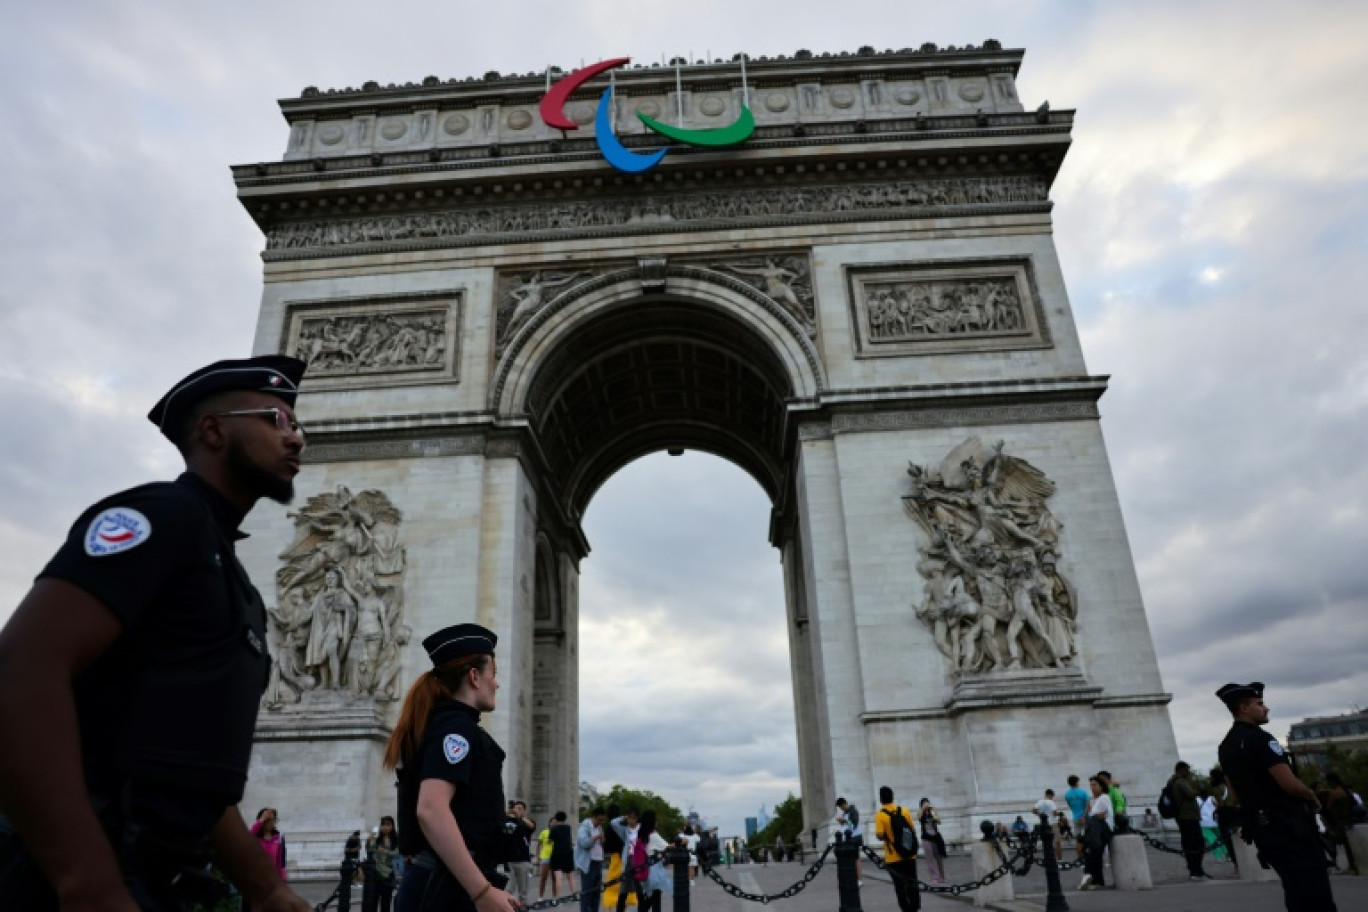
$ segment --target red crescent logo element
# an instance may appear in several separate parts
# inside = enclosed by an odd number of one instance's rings
[[[546,94],[540,102],[539,111],[543,120],[548,126],[565,131],[578,129],[578,125],[565,116],[563,108],[570,95],[586,81],[603,72],[629,63],[632,58],[624,57],[600,62],[570,73],[555,84]]]

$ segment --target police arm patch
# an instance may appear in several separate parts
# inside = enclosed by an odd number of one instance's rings
[[[1280,757],[1284,756],[1284,750],[1278,741],[1272,739],[1269,743],[1269,748],[1275,755]]]
[[[139,511],[124,507],[112,507],[104,510],[93,519],[84,538],[84,548],[87,555],[94,557],[104,557],[130,550],[145,542],[151,535],[152,527],[147,518]]]
[[[447,734],[443,742],[443,753],[448,763],[454,765],[458,764],[466,758],[470,749],[467,739],[457,734]]]

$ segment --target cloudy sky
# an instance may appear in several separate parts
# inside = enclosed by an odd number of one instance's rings
[[[1074,143],[1054,190],[1057,242],[1092,373],[1113,375],[1103,420],[1183,756],[1207,765],[1226,722],[1209,693],[1225,679],[1264,679],[1279,735],[1288,721],[1368,702],[1368,420],[1368,316],[1368,129],[1360,113],[1368,80],[1368,5],[1351,2],[1052,2],[948,3],[695,0],[687,4],[564,3],[102,2],[2,5],[0,153],[0,619],[9,614],[79,508],[103,493],[176,471],[173,455],[141,416],[169,382],[210,359],[248,352],[259,298],[261,236],[236,202],[228,165],[279,158],[287,135],[274,101],[302,89],[537,69],[614,56],[766,54],[998,40],[1028,51],[1018,84],[1025,102],[1079,110]],[[764,542],[768,503],[740,471],[706,456],[646,459],[616,475],[590,507],[586,526],[596,551],[583,567],[584,636],[617,637],[674,708],[626,746],[612,724],[621,696],[608,680],[585,675],[585,778],[652,788],[730,828],[798,785],[778,558]]]

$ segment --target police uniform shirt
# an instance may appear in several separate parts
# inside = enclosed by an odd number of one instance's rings
[[[74,524],[65,543],[40,575],[74,583],[99,600],[117,617],[124,629],[111,648],[73,682],[86,781],[96,808],[129,818],[145,829],[174,839],[203,840],[226,807],[237,803],[243,794],[258,706],[268,676],[264,605],[232,551],[243,515],[223,496],[200,477],[187,472],[174,482],[149,484],[119,493],[92,506]]]
[[[1218,749],[1219,763],[1234,788],[1236,798],[1242,808],[1248,811],[1277,810],[1285,806],[1289,800],[1270,772],[1273,767],[1280,765],[1291,765],[1290,757],[1275,737],[1259,726],[1241,721],[1236,721]]]
[[[434,704],[417,754],[410,767],[407,760],[399,778],[399,830],[405,844],[400,848],[405,855],[416,854],[430,846],[417,821],[418,790],[423,780],[439,778],[456,786],[450,805],[468,848],[482,870],[490,870],[501,861],[499,846],[506,810],[502,782],[503,751],[479,725],[480,714],[477,710],[459,701],[447,699]]]

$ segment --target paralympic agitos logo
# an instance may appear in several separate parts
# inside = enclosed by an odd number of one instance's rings
[[[605,159],[618,170],[631,173],[643,172],[657,165],[667,155],[668,147],[645,153],[632,152],[622,144],[613,131],[613,103],[614,89],[611,84],[600,97],[595,116],[596,141]],[[727,126],[713,129],[691,130],[662,123],[638,111],[636,115],[647,128],[671,140],[691,146],[710,148],[724,148],[742,143],[755,132],[754,115],[745,103],[736,120]],[[563,108],[570,95],[585,82],[597,75],[625,65],[632,58],[615,58],[591,65],[568,74],[547,91],[539,106],[540,115],[547,126],[564,131],[575,131],[579,126],[565,115]],[[742,77],[744,86],[744,62],[742,63]]]

